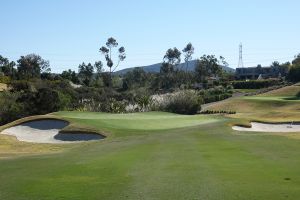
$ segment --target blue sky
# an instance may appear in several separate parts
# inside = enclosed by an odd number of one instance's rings
[[[130,67],[141,66],[160,62],[166,50],[171,47],[182,49],[190,41],[195,47],[195,53],[193,57],[197,58],[204,54],[212,54],[224,56],[231,67],[235,68],[238,63],[238,43],[243,42],[244,60],[244,66],[268,65],[275,60],[283,62],[292,60],[293,56],[300,52],[300,28],[299,24],[300,14],[299,10],[300,0],[273,1],[269,0],[252,0],[244,1],[240,0],[212,1],[192,0],[188,1],[176,0],[126,0],[80,0],[28,0],[24,1],[16,0],[0,0],[1,11],[0,54],[13,60],[17,60],[21,55],[36,53],[49,60],[53,72],[60,72],[69,68],[76,70],[81,62],[93,62],[104,59],[99,52],[99,48],[105,43],[108,37],[113,36],[126,48],[127,58],[121,65],[119,69]]]

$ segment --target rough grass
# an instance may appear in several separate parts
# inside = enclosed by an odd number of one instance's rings
[[[272,91],[259,95],[260,96],[295,96],[300,90],[300,84],[295,84],[295,85],[284,87],[276,90],[272,90]]]
[[[252,120],[264,121],[268,121],[272,122],[277,121],[289,122],[293,120],[296,121],[300,121],[300,100],[294,96],[300,91],[300,86],[294,85],[268,92],[264,94],[253,96],[239,97],[233,98],[227,101],[222,102],[218,102],[207,107],[206,110],[233,110],[237,112],[237,115],[230,115],[231,117],[236,118],[242,118]]]

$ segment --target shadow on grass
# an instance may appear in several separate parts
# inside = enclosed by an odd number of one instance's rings
[[[284,100],[296,101],[300,101],[300,97],[294,96],[296,97],[289,97],[281,98]]]

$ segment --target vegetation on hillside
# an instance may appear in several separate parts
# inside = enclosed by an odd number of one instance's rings
[[[227,66],[226,60],[222,56],[218,58],[213,55],[204,55],[198,59],[194,72],[187,70],[189,62],[192,58],[195,50],[194,46],[189,42],[181,51],[176,47],[168,49],[163,57],[160,73],[147,73],[142,68],[138,68],[121,75],[117,75],[113,73],[126,57],[125,47],[118,47],[118,42],[113,38],[109,38],[104,46],[100,47],[100,52],[104,57],[106,65],[105,68],[102,61],[98,61],[93,64],[83,62],[78,67],[78,72],[71,70],[64,71],[60,74],[51,73],[50,63],[39,55],[33,54],[22,56],[15,62],[0,56],[0,82],[8,85],[9,90],[0,92],[0,125],[25,116],[50,113],[62,110],[72,110],[121,113],[128,112],[141,112],[155,110],[166,111],[184,114],[194,114],[200,112],[202,104],[223,100],[233,95],[232,87],[240,89],[251,89],[264,88],[281,84],[285,81],[298,82],[298,72],[300,71],[299,56],[291,63],[280,64],[276,62],[272,63],[273,68],[290,69],[286,80],[282,79],[251,81],[234,81],[234,75],[222,70],[222,66]],[[154,100],[153,95],[173,94],[163,104]],[[177,68],[184,56],[185,68]],[[112,56],[115,49],[116,59]]]

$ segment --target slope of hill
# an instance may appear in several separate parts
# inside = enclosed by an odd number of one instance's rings
[[[161,63],[156,63],[158,64],[154,64],[146,66],[145,66],[140,67],[144,69],[144,71],[149,72],[156,73],[160,72]],[[198,60],[190,60],[188,66],[188,71],[194,71],[197,61]],[[133,70],[134,68],[133,66],[132,68],[128,68],[120,70],[114,73],[119,74],[124,74],[128,72]],[[230,72],[234,73],[235,71],[235,69],[226,66],[222,66],[222,69],[228,72]],[[186,69],[186,64],[184,63],[182,63],[176,68],[184,70]]]
[[[230,117],[236,118],[240,118],[249,119],[249,121],[265,121],[274,122],[279,121],[283,122],[300,121],[300,117],[299,113],[300,107],[300,99],[298,99],[294,96],[300,91],[300,86],[296,85],[292,85],[271,91],[263,94],[252,96],[244,96],[231,98],[226,100],[214,103],[209,105],[204,108],[206,110],[220,110],[235,111],[238,113]]]

